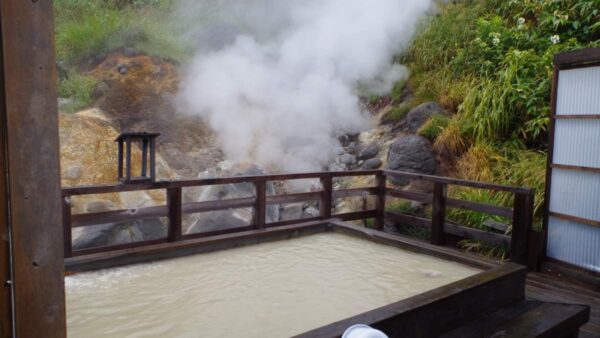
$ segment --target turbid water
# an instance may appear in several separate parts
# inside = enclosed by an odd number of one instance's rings
[[[327,233],[156,262],[75,275],[66,278],[68,336],[75,337],[282,337],[294,335],[421,293],[480,272],[474,268],[340,234]]]

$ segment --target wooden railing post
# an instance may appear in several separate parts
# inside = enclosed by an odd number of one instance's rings
[[[329,219],[332,217],[333,191],[333,180],[331,174],[327,174],[321,177],[322,193],[320,204],[320,214],[322,219]]]
[[[376,230],[383,231],[384,227],[385,208],[386,184],[386,179],[387,181],[386,175],[381,171],[376,177],[376,185],[379,190],[376,197],[376,205],[377,215],[375,219],[374,225]]]
[[[71,217],[72,213],[71,206],[71,198],[68,196],[62,196],[62,213],[63,229],[64,251],[64,257],[67,258],[72,256],[72,234]]]
[[[256,195],[255,212],[255,223],[254,225],[256,229],[261,229],[265,228],[266,224],[266,207],[267,209],[266,200],[266,181],[256,181],[255,184]]]
[[[168,188],[167,191],[167,203],[169,211],[169,217],[168,240],[170,242],[174,242],[182,240],[182,188]]]
[[[528,238],[529,232],[532,228],[534,203],[534,196],[532,192],[527,193],[515,193],[514,201],[513,216],[511,241],[510,254],[511,261],[523,264],[527,264],[528,248]]]
[[[432,207],[431,234],[431,243],[435,245],[441,245],[445,244],[444,226],[445,220],[446,198],[446,185],[442,183],[437,183],[437,181],[434,185]]]

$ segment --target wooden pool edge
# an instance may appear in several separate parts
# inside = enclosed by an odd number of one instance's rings
[[[376,242],[381,244],[394,246],[420,254],[424,254],[486,270],[493,269],[501,263],[461,252],[455,249],[436,246],[406,237],[352,225],[338,220],[306,222],[301,224],[238,232],[201,238],[191,239],[175,242],[165,242],[144,246],[72,257],[65,259],[65,270],[66,274],[97,270],[191,255],[280,240],[295,238],[325,232],[338,232]]]

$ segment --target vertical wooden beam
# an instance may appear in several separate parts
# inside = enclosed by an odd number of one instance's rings
[[[256,181],[255,184],[256,195],[255,212],[255,222],[254,227],[257,229],[262,229],[266,227],[266,181]]]
[[[326,174],[321,177],[322,193],[320,204],[320,214],[322,219],[329,219],[332,217],[333,189],[333,180],[331,174]]]
[[[446,197],[446,185],[441,183],[436,182],[434,185],[432,206],[433,210],[432,212],[431,231],[431,243],[435,245],[441,245],[445,244],[444,225],[445,221]]]
[[[559,67],[555,65],[553,71],[553,77],[551,93],[550,114],[549,136],[548,143],[548,151],[546,167],[546,174],[544,200],[543,230],[542,253],[542,259],[546,257],[548,234],[548,229],[550,206],[552,175],[552,169],[554,149],[555,130],[556,120],[555,121],[557,105],[558,87],[560,72]]]
[[[152,181],[155,181],[156,177],[156,162],[155,155],[156,149],[155,138],[151,138],[149,142],[150,142],[150,155],[149,153],[150,159],[150,177]]]
[[[72,257],[72,231],[71,218],[72,214],[71,203],[71,197],[62,197],[62,218],[63,228],[64,254],[65,258]]]
[[[383,231],[384,227],[385,208],[386,184],[387,179],[384,173],[382,172],[376,176],[376,185],[378,188],[378,193],[376,197],[376,206],[377,214],[374,225],[377,230]]]
[[[127,138],[125,142],[126,142],[126,153],[125,158],[126,156],[125,162],[126,160],[125,169],[125,181],[128,182],[131,180],[131,175],[132,167],[131,169],[132,152],[131,139]]]
[[[123,177],[124,176],[123,171],[123,154],[124,156],[123,149],[124,145],[122,140],[119,140],[118,143],[118,178],[120,181]]]
[[[8,170],[3,173],[3,178],[7,178],[9,195],[9,226],[11,239],[14,303],[14,330],[17,337],[66,337],[64,279],[64,256],[60,183],[56,63],[54,49],[53,1],[47,1],[1,0],[0,5],[0,23],[1,27],[5,102],[0,111],[6,134],[6,144],[0,150],[8,164]]]
[[[0,111],[1,115],[0,122],[0,171],[3,175],[0,179],[0,338],[7,338],[12,336],[12,300],[13,294],[12,290],[11,261],[10,245],[9,216],[9,195],[7,178],[4,174],[8,171],[7,156],[5,149],[7,148],[6,139],[6,114],[5,87],[3,63],[3,58],[1,50],[2,43],[1,24],[0,27]],[[0,24],[2,21],[0,14]]]
[[[182,188],[168,188],[167,191],[167,202],[169,210],[169,223],[168,240],[171,242],[180,241],[182,238]]]
[[[148,149],[148,141],[147,139],[143,139],[142,142],[142,160],[141,175],[142,177],[146,177],[147,173],[147,169],[148,153],[147,155]]]
[[[534,198],[533,193],[516,193],[514,198],[513,217],[510,254],[511,261],[526,265],[528,260],[528,239],[529,233],[532,228],[533,218]]]

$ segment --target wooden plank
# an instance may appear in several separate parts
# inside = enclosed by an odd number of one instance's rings
[[[464,238],[482,241],[492,245],[500,245],[510,247],[511,242],[511,238],[509,236],[486,231],[473,228],[461,225],[446,223],[445,226],[445,231],[446,233]]]
[[[322,194],[319,206],[320,208],[320,215],[322,219],[330,219],[332,216],[333,191],[333,181],[332,176],[328,174],[322,177],[321,180],[322,190]]]
[[[577,171],[583,172],[600,173],[600,168],[587,167],[583,166],[577,166],[558,164],[551,164],[550,167],[552,168]]]
[[[444,228],[445,220],[446,196],[446,185],[441,183],[436,182],[434,186],[432,208],[431,235],[431,244],[437,245],[441,245],[445,244]]]
[[[8,190],[10,194],[10,213],[9,220],[12,241],[15,331],[17,337],[66,337],[65,302],[63,268],[64,255],[60,190],[59,149],[56,64],[54,48],[53,1],[44,1],[1,0],[0,5],[0,23],[1,27],[5,101],[0,113],[6,133],[6,143],[3,148],[3,157],[7,159],[8,169],[2,176],[8,180]]]
[[[241,198],[210,201],[196,202],[183,204],[182,209],[183,209],[183,213],[188,214],[223,210],[245,208],[254,207],[256,199],[252,197],[246,198]]]
[[[374,176],[379,174],[381,170],[353,170],[349,171],[344,171],[328,172],[327,174],[333,177],[343,177],[364,176]]]
[[[203,231],[194,233],[186,234],[183,237],[184,240],[196,239],[200,238],[204,238],[222,235],[249,231],[252,230],[257,230],[254,225],[244,226],[230,227],[224,224],[223,229],[219,230],[209,231]]]
[[[147,139],[143,139],[142,142],[142,162],[141,175],[142,177],[146,177],[147,173],[148,151],[149,146],[148,141]]]
[[[389,219],[393,221],[402,225],[407,225],[423,227],[431,230],[431,220],[425,218],[409,215],[393,212],[385,212],[385,218]]]
[[[553,169],[551,166],[553,163],[554,145],[556,124],[554,119],[550,118],[549,125],[549,131],[548,148],[546,164],[546,174],[544,196],[543,229],[544,236],[542,244],[542,258],[546,257],[548,237],[548,227],[551,191],[552,187],[552,179]],[[558,84],[560,73],[558,66],[555,65],[553,71],[553,76],[551,94],[550,113],[550,117],[552,117],[556,115],[558,90]]]
[[[431,203],[433,199],[433,195],[431,194],[424,193],[412,191],[408,191],[396,189],[392,189],[388,188],[386,191],[387,196],[413,201],[416,201],[424,203]]]
[[[87,226],[120,222],[124,222],[136,220],[150,219],[169,216],[169,210],[167,206],[156,206],[152,207],[149,207],[137,209],[126,209],[102,212],[82,214],[76,214],[71,216],[71,225],[73,228]]]
[[[387,170],[384,170],[384,173],[390,176],[398,177],[415,180],[423,180],[438,183],[455,185],[483,189],[498,191],[503,191],[515,193],[532,193],[531,189],[519,187],[502,185],[482,182],[467,180],[428,175],[420,174]]]
[[[150,154],[149,153],[150,159],[150,177],[152,181],[155,181],[156,177],[156,140],[153,136],[149,141],[150,142],[149,146],[149,150]]]
[[[382,231],[384,230],[385,217],[386,197],[385,199],[386,193],[386,186],[387,178],[384,173],[380,173],[376,178],[376,182],[378,190],[377,192],[376,205],[377,214],[375,218],[374,225],[375,229]]]
[[[559,53],[554,56],[554,64],[561,69],[566,69],[575,66],[579,66],[600,63],[600,48],[588,48],[567,52]]]
[[[339,214],[332,215],[332,218],[337,219],[341,219],[339,220],[346,221],[359,220],[367,218],[373,218],[377,216],[377,210],[370,210],[368,211],[351,212],[347,213]]]
[[[72,254],[72,228],[71,211],[72,213],[71,206],[71,202],[69,197],[61,197],[62,205],[62,214],[63,234],[63,238],[64,256],[69,258]]]
[[[511,263],[441,287],[428,292],[363,313],[296,336],[304,338],[313,337],[340,337],[347,328],[358,323],[369,325],[384,332],[390,337],[436,337],[450,329],[463,325],[485,313],[523,299],[525,291],[525,268]]]
[[[182,188],[172,188],[167,190],[167,195],[168,211],[169,219],[168,240],[171,242],[181,241],[182,237]]]
[[[533,194],[519,194],[521,193],[515,195],[514,200],[514,212],[512,230],[511,239],[510,256],[512,261],[522,264],[527,264],[528,252],[528,242],[529,232],[532,228],[533,218]]]
[[[579,223],[597,227],[600,227],[600,221],[591,220],[586,218],[579,217],[571,215],[568,215],[551,211],[550,213],[549,211],[549,216],[558,218]]]
[[[513,214],[513,209],[511,208],[498,206],[487,204],[469,201],[453,199],[446,199],[446,207],[451,207],[465,209],[488,214],[502,216],[500,217],[512,218]]]
[[[131,165],[132,157],[132,150],[131,139],[127,139],[125,142],[126,146],[125,147],[125,181],[128,182],[130,181],[132,177],[132,172],[131,174],[132,169]]]
[[[313,222],[321,220],[321,219],[320,215],[316,217],[303,218],[294,220],[283,221],[268,223],[266,225],[267,228],[278,227],[291,225],[300,224],[308,222]]]
[[[254,225],[256,229],[261,229],[265,227],[266,223],[266,206],[267,208],[266,199],[266,181],[259,181],[255,183],[256,195],[256,202],[254,212],[255,216]]]
[[[12,283],[11,266],[12,260],[9,240],[10,236],[9,221],[9,192],[7,179],[4,177],[0,181],[0,284],[5,284],[0,287],[0,338],[5,338],[12,337],[13,330],[12,321]],[[6,111],[4,70],[3,53],[1,52],[3,35],[1,26],[2,20],[2,10],[0,5],[0,172],[4,173],[8,173],[8,164],[6,161],[7,154],[6,133],[7,124],[6,117]]]
[[[124,145],[122,140],[119,140],[118,143],[118,177],[120,181],[124,176],[123,170],[125,169],[123,167]]]
[[[320,199],[322,195],[321,191],[317,191],[317,192],[295,193],[294,194],[280,195],[266,196],[266,205],[292,203],[310,201],[315,201]]]
[[[72,256],[73,257],[89,255],[100,253],[104,253],[133,248],[141,248],[150,246],[155,244],[164,243],[168,241],[165,237],[164,239],[159,239],[127,243],[109,246],[98,247],[78,250],[74,250]]]
[[[360,197],[366,194],[367,195],[377,195],[380,189],[379,187],[369,187],[365,188],[358,188],[339,190],[334,190],[333,193],[333,199],[341,198],[356,197]]]

